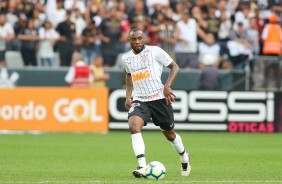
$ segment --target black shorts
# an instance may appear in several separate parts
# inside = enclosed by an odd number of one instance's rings
[[[174,119],[173,110],[171,105],[167,105],[165,99],[161,99],[159,100],[151,101],[147,102],[135,101],[132,102],[132,105],[128,113],[128,118],[134,115],[141,117],[144,121],[144,126],[146,126],[148,122],[152,119],[153,123],[157,126],[158,126],[162,129],[168,131],[172,130],[174,127]]]

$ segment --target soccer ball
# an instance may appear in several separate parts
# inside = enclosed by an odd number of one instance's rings
[[[161,162],[157,161],[153,161],[149,163],[146,167],[145,176],[149,179],[159,180],[165,177],[166,171],[165,167],[164,166]]]

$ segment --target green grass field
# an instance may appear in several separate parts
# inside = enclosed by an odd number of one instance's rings
[[[180,168],[179,157],[170,144],[159,131],[144,131],[143,136],[146,146],[147,162],[157,160],[161,162],[166,166],[167,174],[163,180],[157,181],[143,179],[134,179],[130,172],[137,166],[137,162],[134,156],[131,144],[130,134],[126,131],[113,131],[106,134],[86,134],[50,133],[36,135],[26,134],[0,135],[0,183],[56,183],[61,184],[82,183],[116,183],[120,184],[139,183],[218,183],[282,183],[282,141],[281,134],[239,134],[215,133],[178,132],[182,137],[183,141],[191,156],[192,170],[189,177],[180,177]]]

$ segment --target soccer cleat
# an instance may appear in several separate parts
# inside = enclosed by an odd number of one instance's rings
[[[144,168],[142,167],[137,167],[137,169],[133,170],[132,175],[133,173],[133,176],[137,178],[146,177],[145,174],[145,166]]]
[[[188,159],[184,159],[188,161],[183,163],[181,163],[181,175],[184,176],[189,176],[191,170],[190,157],[188,153]]]

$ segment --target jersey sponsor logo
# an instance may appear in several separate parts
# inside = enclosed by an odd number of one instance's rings
[[[147,96],[137,96],[137,98],[142,99],[151,99],[155,98],[159,96],[159,93],[157,93]]]
[[[135,72],[137,73],[132,74],[132,81],[134,82],[142,80],[149,78],[150,78],[151,75],[150,74],[149,70],[144,70],[146,71]]]

